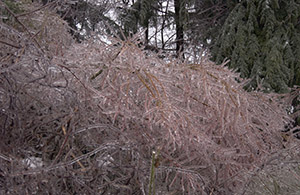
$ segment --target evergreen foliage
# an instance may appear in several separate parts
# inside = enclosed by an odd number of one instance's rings
[[[192,1],[190,0],[191,7],[194,7],[194,11],[189,12],[189,24],[188,29],[190,33],[189,38],[193,44],[197,45],[201,45],[206,48],[209,48],[216,43],[215,42],[226,19],[231,11],[239,1],[237,0],[194,0]]]
[[[240,72],[243,78],[252,78],[248,85],[248,89],[252,89],[260,87],[266,91],[287,92],[289,87],[300,84],[300,63],[299,59],[300,53],[300,28],[299,24],[300,10],[300,0],[254,0],[252,1],[243,1],[236,6],[230,14],[225,23],[219,36],[215,46],[212,50],[213,59],[218,63],[229,57],[230,61],[229,67],[234,69]]]
[[[120,15],[119,16],[120,21],[123,23],[125,35],[134,34],[138,32],[139,25],[144,28],[148,29],[151,20],[155,25],[156,21],[155,17],[156,15],[155,8],[158,2],[157,0],[138,0],[132,5],[122,10]]]
[[[163,50],[166,44],[163,36],[165,36],[164,32],[165,28],[172,29],[175,24],[176,37],[172,44],[176,43],[176,47],[170,47],[176,51],[178,57],[183,52],[184,44],[184,34],[188,28],[189,15],[186,6],[194,3],[190,0],[165,0],[161,1],[155,0],[137,0],[131,5],[127,4],[127,6],[123,7],[119,15],[119,20],[121,21],[125,36],[135,34],[141,29],[145,29],[145,41],[146,49],[152,48],[150,44],[148,44],[150,40],[149,29],[154,26],[155,30],[155,34],[152,36],[155,36],[155,48],[158,48],[159,44]],[[170,10],[170,8],[172,3],[174,3],[174,10]],[[159,34],[161,35],[160,40],[157,40],[157,36]],[[173,36],[167,35],[167,37],[172,37]],[[157,42],[162,42],[158,44]]]

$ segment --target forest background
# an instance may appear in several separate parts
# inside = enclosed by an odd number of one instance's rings
[[[4,194],[39,194],[43,193],[62,194],[277,194],[297,194],[300,190],[299,152],[300,96],[300,0],[121,0],[43,0],[39,1],[19,0],[2,0],[0,6],[1,11],[0,48],[0,101],[1,141],[0,192]]]

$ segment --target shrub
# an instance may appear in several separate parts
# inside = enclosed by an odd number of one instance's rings
[[[152,151],[158,152],[159,156],[155,160],[155,190],[157,194],[224,194],[243,193],[256,175],[290,159],[298,159],[293,155],[295,143],[292,139],[284,143],[280,131],[290,119],[285,111],[285,104],[280,103],[281,96],[256,92],[247,93],[243,89],[245,81],[240,80],[239,75],[229,70],[224,66],[217,66],[205,57],[193,58],[195,60],[184,62],[170,58],[166,60],[158,58],[156,54],[144,51],[137,46],[138,35],[125,40],[109,37],[110,44],[95,37],[86,42],[78,44],[72,42],[64,22],[48,9],[35,10],[27,4],[31,18],[17,18],[27,29],[22,31],[5,24],[1,24],[1,37],[6,38],[0,49],[1,65],[0,103],[1,111],[0,119],[2,128],[1,136],[0,171],[0,192],[7,194],[39,194],[43,193],[62,194],[147,194],[148,190]]]

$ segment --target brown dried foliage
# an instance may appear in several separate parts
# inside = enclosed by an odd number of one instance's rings
[[[192,63],[173,60],[165,61],[150,53],[146,53],[136,45],[137,36],[123,41],[111,38],[111,44],[104,43],[96,38],[81,44],[74,44],[67,32],[67,25],[48,9],[33,11],[32,7],[28,6],[30,17],[17,17],[19,29],[1,22],[0,34],[2,42],[0,46],[1,63],[0,78],[0,115],[1,127],[0,158],[0,194],[147,194],[152,151],[159,151],[160,155],[156,165],[156,194],[221,194],[244,193],[251,177],[275,163],[279,163],[290,156],[291,148],[295,146],[293,142],[283,142],[280,132],[289,119],[284,109],[285,104],[279,104],[277,95],[254,92],[248,93],[243,90],[243,82],[237,82],[239,76],[223,66],[217,66],[204,57]],[[43,164],[34,166],[27,162],[34,157],[41,159]]]

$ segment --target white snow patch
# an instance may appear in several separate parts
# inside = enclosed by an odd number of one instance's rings
[[[35,168],[39,168],[43,166],[43,162],[41,158],[35,157],[29,157],[27,158],[22,160],[22,163],[30,168],[35,169]]]

